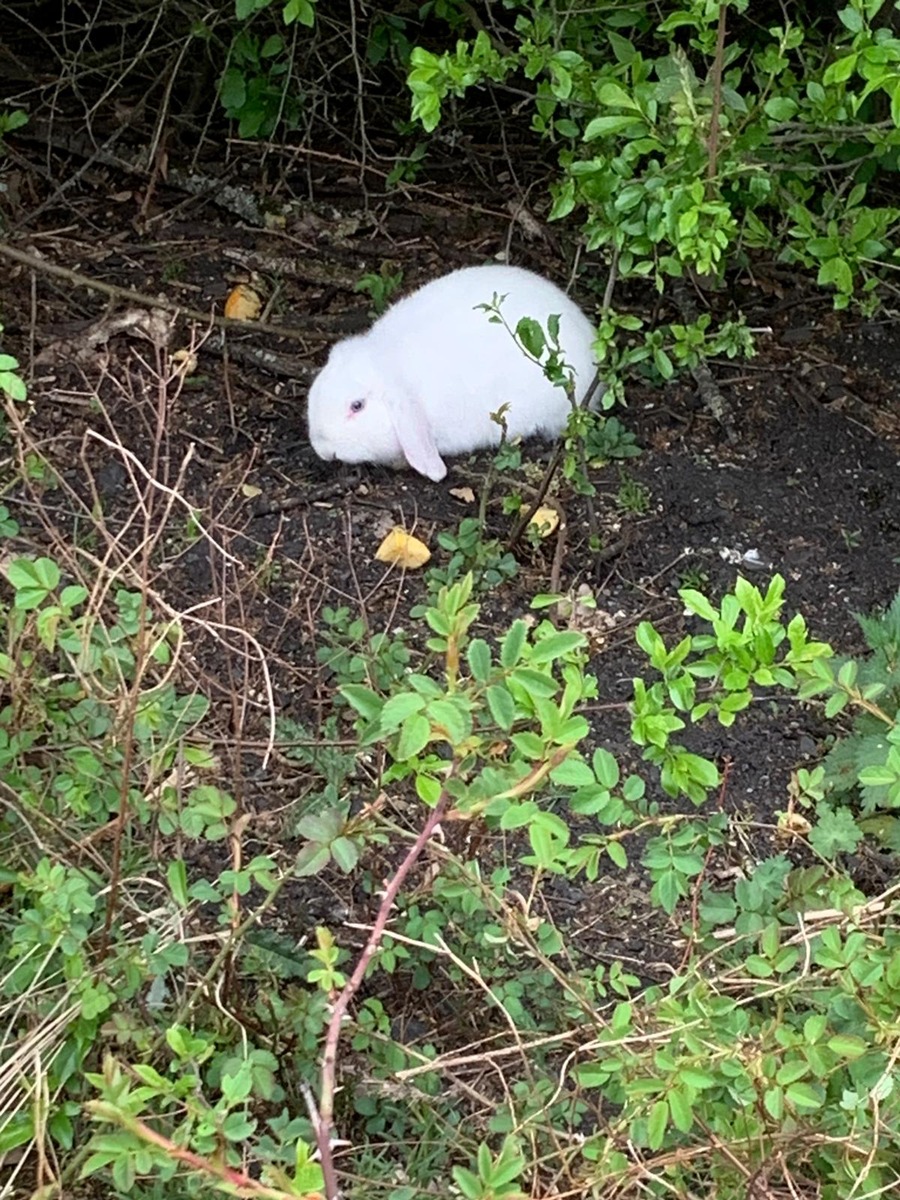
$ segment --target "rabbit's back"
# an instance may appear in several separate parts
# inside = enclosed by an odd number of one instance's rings
[[[564,426],[571,406],[563,388],[553,387],[539,367],[521,350],[511,334],[522,317],[533,317],[546,330],[549,315],[560,315],[560,338],[564,359],[576,372],[576,392],[579,398],[593,377],[593,327],[581,310],[556,285],[523,268],[500,265],[486,265],[458,270],[435,280],[393,305],[374,325],[367,336],[372,350],[390,369],[391,376],[427,410],[437,447],[442,453],[453,454],[499,441],[499,428],[489,414],[508,402],[507,420],[510,436],[527,436],[534,433],[556,435]],[[478,305],[491,303],[495,295],[505,296],[499,308],[506,325],[494,322]]]

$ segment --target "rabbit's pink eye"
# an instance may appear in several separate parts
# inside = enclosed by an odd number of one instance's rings
[[[351,402],[350,407],[350,412],[357,413],[362,411],[365,405],[365,401],[361,399],[358,399]]]

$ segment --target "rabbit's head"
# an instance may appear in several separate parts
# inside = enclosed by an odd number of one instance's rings
[[[446,467],[438,452],[423,408],[399,383],[391,379],[380,365],[367,337],[363,336],[346,339],[333,347],[327,363],[310,388],[308,403],[309,440],[319,458],[350,463],[369,462],[397,466],[408,464],[431,479],[440,480],[446,475]]]

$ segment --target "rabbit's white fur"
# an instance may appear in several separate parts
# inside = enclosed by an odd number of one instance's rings
[[[546,332],[548,316],[560,316],[559,335],[564,361],[575,371],[576,398],[580,401],[595,372],[592,346],[596,334],[588,318],[556,285],[525,269],[502,265],[485,265],[460,269],[433,281],[392,306],[366,333],[337,343],[309,391],[308,418],[311,445],[321,459],[409,466],[435,481],[447,475],[443,457],[497,444],[501,429],[489,416],[507,402],[506,419],[510,438],[540,434],[553,437],[563,431],[571,408],[565,389],[551,385],[540,367],[525,354],[503,324],[492,323],[478,305],[492,302],[494,295],[505,296],[499,311],[513,331],[522,317],[535,318]]]

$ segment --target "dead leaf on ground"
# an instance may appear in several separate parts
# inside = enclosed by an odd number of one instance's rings
[[[426,545],[397,525],[383,540],[375,555],[377,561],[400,566],[410,571],[423,567],[431,559],[431,553]]]
[[[540,506],[534,513],[529,521],[529,525],[536,528],[541,538],[547,538],[558,528],[560,521],[559,511],[549,506]]]
[[[470,487],[449,488],[449,494],[455,498],[465,503],[474,503],[475,499],[474,491]]]
[[[224,310],[225,318],[242,321],[251,321],[257,319],[262,309],[262,300],[258,293],[248,285],[243,283],[235,286],[229,294],[225,303]]]

